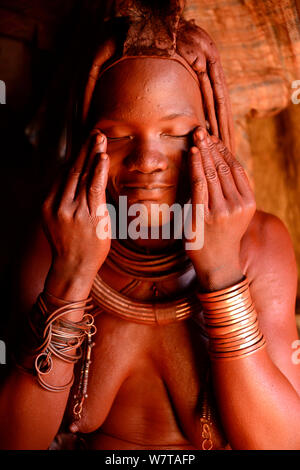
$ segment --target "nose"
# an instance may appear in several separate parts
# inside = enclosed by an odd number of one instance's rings
[[[124,163],[128,171],[132,172],[136,171],[137,172],[148,174],[163,171],[168,168],[168,159],[166,155],[161,152],[159,148],[154,148],[150,143],[143,142],[137,144],[130,154],[125,158]]]

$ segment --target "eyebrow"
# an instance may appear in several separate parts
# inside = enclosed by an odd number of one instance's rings
[[[196,117],[195,114],[189,111],[183,111],[185,112],[177,113],[172,113],[163,117],[158,120],[160,121],[164,121],[173,120],[180,117],[185,117],[194,118]],[[108,117],[109,118],[106,118],[104,117],[99,120],[100,122],[103,118],[104,119],[107,121],[121,123],[127,122],[121,119],[112,119]]]
[[[183,111],[185,112],[177,113],[173,113],[168,115],[161,118],[160,121],[164,121],[171,120],[175,119],[179,117],[195,117],[194,113],[193,113],[189,111]]]

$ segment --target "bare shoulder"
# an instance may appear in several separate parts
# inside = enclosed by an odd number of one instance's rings
[[[39,293],[43,290],[45,281],[50,268],[52,256],[51,253],[51,249],[43,229],[39,223],[33,230],[29,241],[26,248],[19,261],[19,265],[13,280],[16,297],[16,306],[23,310],[30,309],[32,305],[36,300]]]
[[[258,316],[260,327],[266,339],[268,353],[274,363],[290,381],[300,394],[299,369],[300,365],[291,359],[294,354],[293,345],[297,344],[298,336],[295,315],[295,307],[297,292],[297,265],[293,245],[288,230],[284,224],[278,217],[261,211],[257,211],[244,237],[241,250],[244,270],[250,282],[250,291]]]
[[[285,224],[275,215],[262,211],[256,211],[254,216],[242,241],[241,250],[242,261],[247,271],[250,281],[254,282],[257,277],[263,275],[275,275],[277,272],[277,277],[281,279],[284,284],[288,283],[296,289],[297,279],[297,267],[295,254],[291,237]]]
[[[257,211],[244,237],[241,250],[244,270],[250,282],[250,289],[262,330],[268,342],[268,350],[274,361],[281,370],[289,371],[288,375],[293,379],[295,373],[290,361],[291,345],[298,338],[295,317],[295,307],[297,292],[297,265],[293,245],[288,230],[284,224],[278,217],[261,211]],[[299,379],[296,383],[299,388]]]

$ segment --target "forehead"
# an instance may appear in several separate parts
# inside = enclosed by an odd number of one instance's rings
[[[135,58],[120,62],[105,72],[100,78],[95,89],[91,106],[92,116],[99,118],[103,117],[115,119],[116,117],[128,120],[132,119],[157,118],[162,115],[170,114],[190,114],[201,120],[203,113],[200,88],[194,79],[184,66],[173,60],[158,58]]]

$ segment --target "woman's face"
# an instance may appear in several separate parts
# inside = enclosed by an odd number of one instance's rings
[[[96,87],[91,108],[92,126],[104,132],[108,141],[108,153],[110,157],[110,168],[108,190],[110,196],[117,204],[119,196],[127,196],[128,205],[135,203],[142,203],[146,205],[167,203],[170,207],[175,202],[183,203],[187,199],[188,190],[187,152],[191,144],[191,134],[196,126],[205,124],[200,88],[188,71],[180,64],[173,60],[146,58],[138,58],[123,61],[104,73]]]

